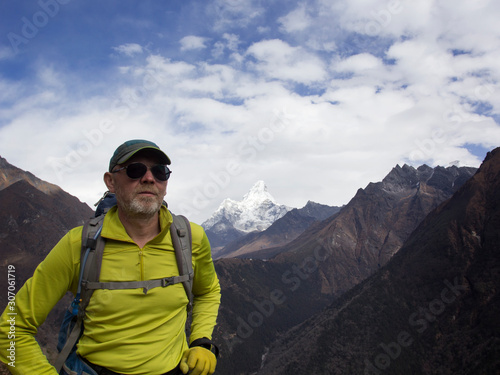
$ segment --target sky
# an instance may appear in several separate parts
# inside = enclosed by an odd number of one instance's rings
[[[180,0],[158,1],[8,0],[0,3],[0,155],[8,162],[64,189],[92,207],[106,190],[102,178],[114,149],[129,138],[155,141],[173,160],[166,198],[171,210],[201,224],[210,217],[225,198],[240,200],[257,181],[263,180],[278,203],[301,209],[308,201],[338,206],[348,203],[358,189],[383,179],[396,165],[465,166],[478,167],[488,152],[500,144],[500,2],[491,0],[266,0]]]

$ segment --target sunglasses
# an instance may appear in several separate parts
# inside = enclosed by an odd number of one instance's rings
[[[147,172],[149,168],[156,180],[162,181],[166,181],[170,178],[171,170],[165,165],[155,165],[150,168],[144,164],[138,162],[136,163],[132,163],[126,166],[113,171],[110,173],[115,173],[125,169],[128,177],[132,179],[139,179],[143,177]]]

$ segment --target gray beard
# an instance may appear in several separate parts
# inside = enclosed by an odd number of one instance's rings
[[[126,210],[129,214],[133,216],[137,216],[147,218],[153,217],[160,209],[162,203],[152,198],[145,200],[136,199],[132,200],[129,204],[126,204]]]

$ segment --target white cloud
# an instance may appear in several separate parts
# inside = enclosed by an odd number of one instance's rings
[[[283,31],[289,33],[298,32],[302,31],[306,29],[310,26],[313,21],[311,17],[307,14],[306,7],[306,3],[302,3],[294,10],[289,13],[285,16],[277,19],[278,23],[281,24]]]
[[[184,36],[180,41],[181,47],[181,51],[191,50],[202,49],[206,48],[205,42],[206,43],[208,39],[208,38],[201,37],[192,35],[188,36]]]
[[[223,38],[226,42],[226,46],[229,50],[234,52],[238,51],[239,45],[241,42],[238,35],[234,34],[227,33],[223,33]]]
[[[117,47],[113,47],[114,50],[121,54],[123,54],[130,57],[139,54],[143,53],[143,48],[139,44],[133,43],[126,43],[128,44],[124,44]]]
[[[378,58],[368,53],[364,53],[362,54],[354,55],[347,58],[338,62],[334,68],[336,71],[349,72],[353,72],[359,74],[364,71],[371,70],[385,70],[384,65],[382,61]]]
[[[38,78],[43,85],[47,87],[54,88],[64,88],[64,83],[62,82],[62,78],[58,71],[51,66],[44,66],[39,67],[38,74]]]
[[[240,41],[238,35],[226,33],[222,34],[222,39],[216,42],[212,50],[212,57],[219,58],[223,56],[226,49],[233,53],[237,53],[239,48]]]
[[[15,54],[13,49],[5,46],[0,46],[0,61],[9,59],[13,57],[14,57]]]
[[[293,47],[283,41],[278,39],[257,42],[248,48],[247,53],[257,59],[257,62],[252,65],[254,69],[264,74],[270,79],[277,79],[288,80],[301,83],[311,83],[325,79],[325,67],[323,61],[315,55],[311,54],[301,47]]]
[[[172,60],[159,55],[150,55],[147,59],[147,63],[143,70],[138,69],[139,73],[149,76],[153,82],[158,82],[159,85],[167,84],[173,81],[178,82],[195,70],[195,66],[191,64],[181,61],[172,61]]]
[[[246,27],[257,18],[265,13],[265,8],[259,5],[259,2],[252,0],[216,0],[209,2],[207,6],[208,12],[213,18],[213,28],[218,31],[222,31],[234,28],[244,28]]]

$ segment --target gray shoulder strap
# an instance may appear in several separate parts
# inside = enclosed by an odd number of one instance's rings
[[[91,273],[99,275],[100,271],[100,267],[99,256],[96,257],[96,252],[100,253],[101,259],[104,246],[104,240],[100,235],[104,215],[91,219],[85,223],[82,229],[82,236],[80,268],[78,290],[74,299],[80,301],[75,307],[72,303],[69,308],[76,320],[74,326],[68,334],[66,342],[57,357],[54,366],[58,372],[61,370],[67,358],[80,337],[82,332],[82,327],[85,311],[93,291],[86,288],[82,288],[82,279],[87,279]],[[98,270],[92,270],[95,266],[95,262],[99,262]]]
[[[85,287],[85,281],[98,281],[100,276],[103,255],[105,244],[105,240],[100,234],[105,214],[95,218],[91,219],[85,228],[87,231],[86,235],[82,234],[82,256],[80,264],[83,268],[81,281],[82,287],[80,309],[79,313],[84,315],[86,307],[87,307],[94,290]]]
[[[174,247],[179,274],[188,276],[188,280],[184,281],[183,285],[189,300],[188,310],[189,312],[192,308],[193,297],[192,290],[193,275],[194,275],[192,264],[192,239],[191,226],[189,220],[185,217],[181,215],[176,215],[172,214],[173,218],[173,222],[171,230],[172,241]]]

